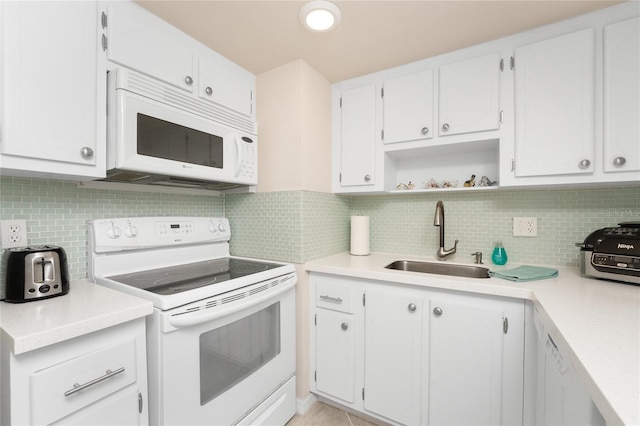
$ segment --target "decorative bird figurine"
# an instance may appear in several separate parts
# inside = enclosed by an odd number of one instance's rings
[[[475,174],[472,174],[470,179],[464,182],[464,187],[474,187],[475,185]]]

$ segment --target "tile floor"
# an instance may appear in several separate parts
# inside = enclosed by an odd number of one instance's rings
[[[377,426],[376,424],[332,406],[316,401],[310,409],[304,415],[296,414],[285,426]]]

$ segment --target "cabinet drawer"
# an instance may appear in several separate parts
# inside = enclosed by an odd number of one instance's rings
[[[318,280],[316,284],[316,306],[337,311],[348,313],[354,313],[355,294],[355,290],[353,286],[348,284],[343,283],[338,280],[322,278],[322,280]]]
[[[31,420],[32,424],[48,424],[72,413],[137,381],[135,339],[121,343],[96,350],[43,370],[38,371],[30,376],[30,398],[32,403]]]

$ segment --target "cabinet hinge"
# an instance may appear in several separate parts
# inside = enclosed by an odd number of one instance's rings
[[[381,140],[384,140],[384,129],[382,129],[381,132]]]
[[[504,59],[502,58],[500,59],[499,68],[502,73],[504,70]]]
[[[101,42],[103,50],[104,51],[106,51],[108,47],[108,42],[107,38],[105,34],[102,34],[101,38]]]
[[[362,391],[362,399],[364,402],[365,398],[365,390],[363,386]]]
[[[367,294],[363,293],[362,298],[362,305],[365,306],[366,304],[366,295]]]
[[[107,28],[108,20],[107,15],[103,10],[101,13],[101,26],[104,30],[105,29]]]
[[[342,97],[340,97],[340,101],[339,102],[340,108],[342,108]]]
[[[516,171],[515,170],[515,160],[513,159],[511,159],[510,170],[512,172]]]
[[[384,98],[384,87],[382,87],[381,90],[381,98]]]
[[[314,317],[314,325],[318,326],[317,325],[317,314],[315,314]]]
[[[139,413],[142,413],[143,411],[143,397],[141,392],[139,392],[138,397],[138,403]]]
[[[505,317],[503,319],[503,330],[504,334],[507,334],[508,332],[508,319],[509,318]]]
[[[504,122],[504,111],[501,110],[500,113],[499,118],[499,122],[502,123]]]
[[[339,181],[341,184],[341,173],[339,173]]]
[[[314,373],[314,382],[317,382],[317,370],[315,370]]]
[[[515,59],[512,55],[512,57],[510,57],[510,69],[513,70],[515,66]]]

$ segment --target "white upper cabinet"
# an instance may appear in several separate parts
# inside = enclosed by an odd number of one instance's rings
[[[375,145],[376,141],[375,128],[376,111],[375,106],[376,90],[375,83],[361,87],[347,90],[342,93],[340,110],[341,116],[341,143],[339,147],[340,151],[340,183],[342,187],[355,186],[367,186],[375,184]]]
[[[107,57],[112,63],[136,70],[180,89],[197,99],[206,101],[202,107],[204,114],[212,108],[217,108],[213,114],[242,113],[240,119],[255,118],[255,112],[253,107],[255,87],[255,76],[222,56],[211,50],[140,6],[132,2],[110,2],[107,13],[108,44]]]
[[[432,138],[434,133],[433,122],[433,108],[434,104],[433,93],[433,70],[428,70],[423,72],[397,78],[386,80],[383,84],[383,143],[387,144]]]
[[[640,171],[640,17],[605,26],[604,31],[604,157],[603,162],[604,172],[627,172]]]
[[[594,169],[594,83],[594,29],[587,29],[581,31],[520,47],[515,50],[515,177],[592,173]]]
[[[499,129],[500,121],[500,55],[496,53],[441,66],[439,72],[439,135],[443,136]]]
[[[2,104],[0,160],[3,175],[85,179],[104,177],[106,172],[106,77],[103,52],[100,45],[98,7],[95,1],[68,2],[52,1],[11,1],[0,3],[2,60],[0,67],[2,76],[1,99]]]
[[[189,39],[181,32],[139,6],[126,2],[120,3],[110,3],[107,12],[108,43],[107,56],[110,61],[130,68],[156,78],[188,92],[193,92],[195,78],[194,71],[193,49],[189,45]]]
[[[249,80],[245,77],[246,71],[230,64],[221,65],[219,60],[213,57],[200,56],[198,59],[198,93],[201,98],[215,103],[231,109],[247,116],[252,116],[253,98],[253,88]]]

